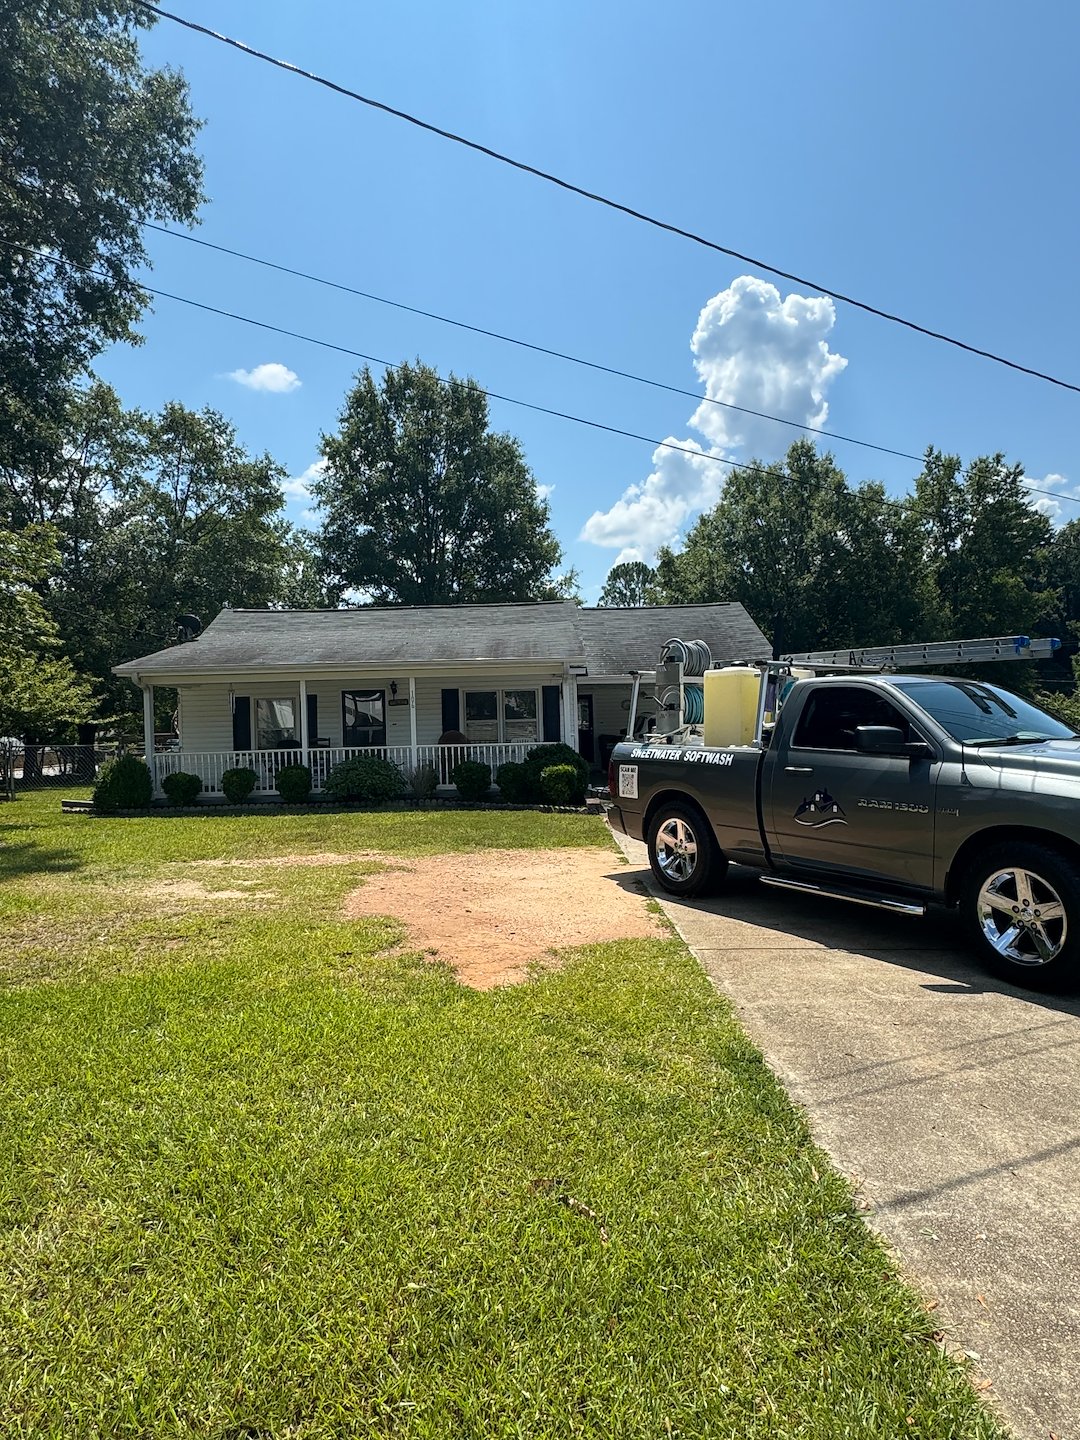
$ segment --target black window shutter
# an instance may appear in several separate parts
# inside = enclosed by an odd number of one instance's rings
[[[460,698],[458,689],[443,688],[442,693],[442,732],[460,731]]]
[[[560,693],[560,686],[543,686],[543,742],[557,742],[561,740]]]
[[[251,750],[251,704],[250,697],[237,695],[233,699],[233,750]]]
[[[318,696],[310,693],[307,696],[307,718],[308,740],[309,746],[315,744],[318,730]]]

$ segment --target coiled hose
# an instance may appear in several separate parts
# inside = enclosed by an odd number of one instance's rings
[[[661,653],[661,664],[670,661],[682,661],[684,677],[702,677],[712,664],[712,658],[710,648],[704,640],[685,641],[674,638],[664,644]]]
[[[685,724],[698,725],[704,722],[704,702],[703,685],[688,683],[683,685],[682,694],[683,720]],[[677,708],[679,703],[679,687],[673,686],[663,691],[660,704],[665,708]]]

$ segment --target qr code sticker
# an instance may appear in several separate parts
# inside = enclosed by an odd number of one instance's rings
[[[619,765],[619,795],[623,798],[638,799],[638,767],[634,765]]]

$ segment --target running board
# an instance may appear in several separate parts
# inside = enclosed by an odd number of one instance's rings
[[[893,899],[889,897],[872,896],[859,893],[829,888],[812,882],[798,881],[776,876],[764,875],[760,877],[760,883],[798,892],[836,899],[897,913],[915,916],[925,916],[927,909],[925,905]]]

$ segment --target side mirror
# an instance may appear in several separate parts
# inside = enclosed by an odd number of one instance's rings
[[[886,726],[863,725],[856,728],[856,743],[858,751],[862,753],[885,755],[903,755],[907,753],[907,743],[902,732],[898,727]]]
[[[857,750],[861,753],[907,757],[913,759],[933,758],[933,750],[926,741],[905,741],[903,733],[898,727],[886,726],[859,726],[856,730],[856,740]]]

